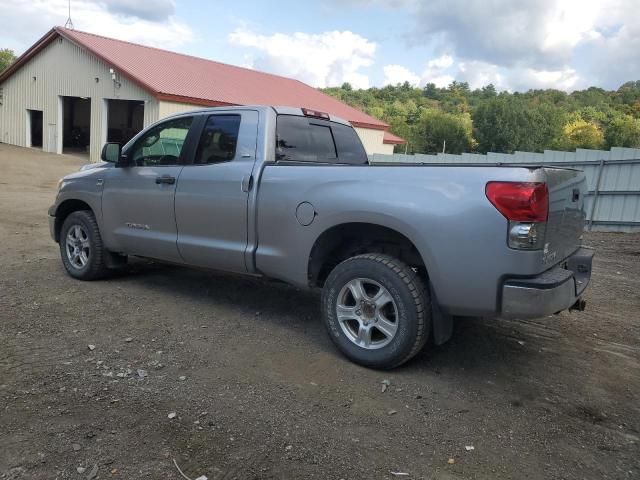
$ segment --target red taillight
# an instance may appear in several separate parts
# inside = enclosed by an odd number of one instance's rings
[[[323,119],[329,120],[330,118],[329,114],[315,110],[308,109],[306,108],[302,108],[302,111],[305,116]]]
[[[487,183],[485,191],[486,195],[489,200],[501,214],[511,221],[534,222],[545,222],[548,216],[549,202],[549,195],[546,183],[532,183],[500,182],[496,181]]]

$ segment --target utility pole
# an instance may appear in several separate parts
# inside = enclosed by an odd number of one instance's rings
[[[446,140],[447,139],[443,140],[443,147],[442,151],[443,155],[445,153],[446,145]]]

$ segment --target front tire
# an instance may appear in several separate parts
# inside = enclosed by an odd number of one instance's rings
[[[61,228],[59,244],[62,262],[68,274],[73,277],[82,280],[92,280],[104,277],[109,271],[106,265],[105,260],[107,253],[104,247],[97,222],[92,212],[84,210],[71,213],[65,220]]]
[[[325,323],[331,339],[342,353],[356,363],[372,368],[389,369],[400,365],[414,356],[424,347],[431,329],[431,313],[429,293],[422,280],[414,270],[398,259],[385,254],[364,254],[347,259],[335,267],[325,282],[322,297],[322,306]]]

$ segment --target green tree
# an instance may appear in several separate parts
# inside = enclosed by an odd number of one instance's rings
[[[551,146],[554,140],[561,135],[561,129],[564,122],[564,116],[560,110],[548,104],[538,105],[530,105],[520,96],[504,94],[479,104],[472,115],[475,135],[478,142],[478,148],[482,153],[491,152],[511,153],[517,150],[528,151],[541,151]]]
[[[423,89],[422,93],[424,97],[431,99],[437,100],[439,97],[439,90],[435,84],[433,83],[427,83]]]
[[[616,115],[607,126],[604,134],[605,142],[607,148],[616,147],[621,147],[640,148],[640,120],[627,115]]]
[[[560,149],[571,151],[577,148],[598,149],[602,148],[604,141],[604,136],[602,130],[598,124],[592,121],[589,121],[579,118],[565,124],[561,137],[557,143]]]
[[[458,115],[442,112],[435,110],[428,110],[423,112],[417,126],[417,137],[415,141],[418,151],[426,153],[434,153],[442,151],[445,144],[447,153],[461,153],[471,151],[474,145],[474,141],[472,135],[472,130],[471,119],[469,115]]]
[[[425,127],[426,119],[437,112],[453,115],[439,117],[449,127],[457,125],[453,119],[472,127],[473,136],[480,144],[465,141],[470,148],[455,146],[454,150],[466,151],[470,150],[506,152],[517,150],[541,151],[547,148],[572,149],[578,146],[596,147],[600,141],[599,129],[604,135],[604,144],[610,146],[638,146],[638,123],[634,120],[640,120],[640,81],[629,81],[613,92],[595,87],[569,93],[553,89],[511,93],[498,91],[492,84],[472,90],[466,82],[453,82],[443,89],[430,82],[422,88],[415,88],[407,83],[367,89],[354,89],[348,84],[323,90],[327,93],[388,123],[392,132],[408,140],[408,152],[441,151],[442,137],[463,139],[465,135],[445,135],[433,124],[431,130],[436,138],[431,138]],[[570,132],[565,132],[565,125],[584,120],[588,125],[573,125]],[[448,145],[455,145],[455,140],[447,140]]]
[[[0,73],[4,70],[15,61],[16,57],[13,51],[9,49],[0,49]]]

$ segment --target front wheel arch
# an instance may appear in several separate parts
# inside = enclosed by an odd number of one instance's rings
[[[60,232],[67,217],[74,212],[79,211],[90,211],[95,217],[95,213],[89,204],[81,200],[75,199],[69,199],[60,203],[56,209],[55,214],[54,236],[55,242],[60,243]]]

